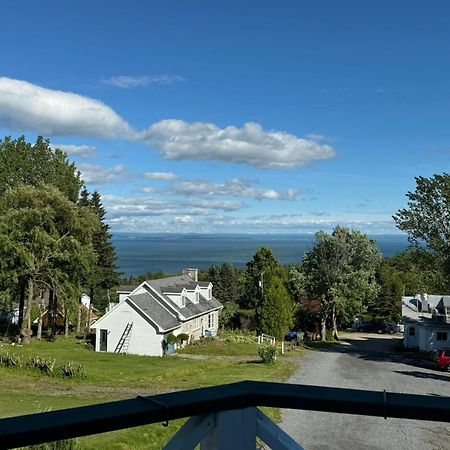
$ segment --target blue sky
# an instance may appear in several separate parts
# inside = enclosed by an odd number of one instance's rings
[[[78,166],[90,190],[100,191],[113,231],[182,232],[308,233],[342,224],[373,234],[396,232],[391,216],[406,203],[406,191],[415,189],[414,177],[449,171],[450,141],[450,4],[446,1],[315,1],[148,1],[1,1],[2,26],[0,30],[0,136],[24,134],[30,142],[42,134],[67,151]]]

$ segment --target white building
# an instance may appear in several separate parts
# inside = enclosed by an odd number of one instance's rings
[[[189,335],[190,340],[194,340],[206,335],[215,335],[218,328],[218,311],[222,308],[222,304],[212,296],[212,282],[197,282],[197,269],[186,269],[183,275],[155,280],[145,281],[137,286],[123,286],[118,289],[119,297],[119,303],[112,308],[91,327],[96,330],[96,340],[95,351],[101,351],[156,356],[163,356],[167,348],[167,336],[171,333],[175,335],[184,333]]]
[[[434,295],[421,294],[413,297],[403,297],[402,311],[403,315],[404,331],[404,344],[406,348],[410,348],[428,352],[434,350],[450,347],[450,296]]]

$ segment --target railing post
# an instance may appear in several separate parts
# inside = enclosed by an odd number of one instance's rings
[[[214,425],[210,431],[201,442],[201,450],[247,450],[256,448],[256,431],[257,407],[251,407],[235,410],[230,410],[216,413]]]

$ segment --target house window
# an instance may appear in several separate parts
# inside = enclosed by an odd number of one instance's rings
[[[211,299],[212,297],[212,289],[210,288],[208,288],[208,299]]]
[[[181,297],[181,306],[184,307],[186,306],[186,298],[183,294]]]
[[[195,330],[200,328],[201,324],[201,319],[198,317],[196,318],[192,321],[192,329]]]
[[[200,296],[199,292],[196,292],[195,297],[196,297],[196,301],[198,304]]]
[[[214,328],[214,322],[215,316],[214,318],[214,313],[212,313],[208,315],[208,328]]]
[[[437,341],[447,341],[448,337],[448,336],[447,332],[438,332],[437,331],[436,336]]]
[[[415,327],[409,327],[409,336],[415,336]]]

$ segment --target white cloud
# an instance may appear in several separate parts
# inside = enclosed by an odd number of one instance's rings
[[[102,200],[107,211],[109,218],[145,216],[182,216],[186,215],[197,216],[206,216],[211,215],[212,211],[218,210],[226,212],[238,210],[246,206],[239,202],[223,201],[180,201],[160,199],[156,199],[152,197],[107,195],[102,195]]]
[[[186,224],[190,224],[194,222],[194,219],[189,215],[186,215],[182,216],[177,216],[174,218],[174,222],[179,223]]]
[[[187,205],[206,210],[213,209],[217,210],[230,211],[234,211],[242,209],[245,205],[241,202],[227,201],[222,201],[200,200],[191,200],[182,202]]]
[[[132,141],[144,141],[160,151],[163,158],[171,160],[198,160],[242,164],[263,168],[289,169],[306,165],[314,161],[334,158],[337,152],[329,145],[324,144],[315,139],[301,138],[283,131],[265,131],[259,124],[250,122],[241,127],[231,126],[222,129],[214,124],[201,122],[189,123],[179,120],[168,119],[155,123],[143,132],[138,132],[112,109],[101,101],[68,92],[48,89],[23,81],[0,77],[0,126],[14,130],[29,131],[48,136],[78,136],[111,139],[120,138]]]
[[[49,136],[85,136],[107,138],[131,138],[134,133],[130,125],[109,107],[100,101],[73,93],[47,89],[27,82],[4,77],[0,77],[0,125],[4,127],[22,131],[26,130]]]
[[[87,164],[82,164],[78,167],[81,173],[81,176],[85,183],[97,185],[102,184],[107,184],[122,181],[127,172],[123,165],[118,165],[112,168],[109,168],[97,165]]]
[[[252,187],[250,181],[235,178],[226,181],[222,184],[211,183],[203,180],[192,180],[175,183],[171,188],[171,192],[176,195],[193,196],[231,196],[247,198],[252,198],[258,200],[268,199],[273,200],[295,200],[301,191],[296,189],[290,189],[285,193],[278,192],[272,189],[261,189]]]
[[[146,172],[144,176],[148,179],[157,180],[173,180],[177,179],[177,175],[173,173],[169,172]]]
[[[303,166],[314,161],[334,158],[336,153],[332,146],[321,144],[312,139],[300,138],[282,131],[264,131],[259,124],[250,122],[245,124],[241,129],[231,125],[222,129],[211,123],[190,123],[180,120],[167,119],[154,124],[145,132],[137,134],[137,138],[144,140],[159,150],[165,159],[174,160],[204,160],[231,163],[245,164],[262,168],[277,168],[286,169]]]
[[[155,191],[156,190],[152,187],[143,187],[141,190],[141,192],[146,193],[151,193]]]
[[[77,156],[83,158],[89,159],[94,157],[96,152],[96,147],[92,146],[84,145],[79,146],[75,145],[55,144],[50,146],[54,149],[57,148],[65,152],[70,156]]]
[[[129,89],[141,87],[147,87],[153,85],[167,85],[172,84],[178,82],[184,81],[184,78],[178,75],[153,75],[133,76],[122,75],[100,80],[105,84],[125,89]]]

